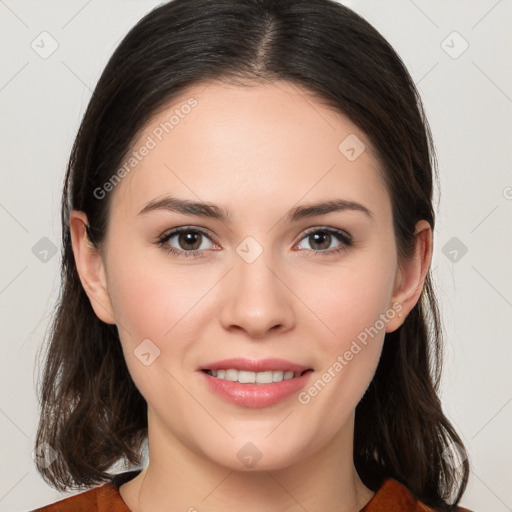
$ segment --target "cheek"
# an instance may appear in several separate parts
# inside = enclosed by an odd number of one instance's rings
[[[320,319],[325,327],[322,331],[329,345],[336,345],[338,349],[342,349],[348,343],[366,329],[375,325],[381,314],[386,312],[391,306],[390,302],[394,277],[393,266],[384,262],[369,261],[368,264],[342,265],[336,270],[330,269],[325,274],[317,273],[308,277],[304,274],[303,287],[299,293],[306,298],[306,302],[316,316]],[[379,323],[376,327],[380,330],[383,326]]]
[[[323,310],[323,321],[329,326],[330,332],[326,336],[319,338],[323,353],[327,356],[323,362],[325,368],[331,373],[342,376],[332,380],[344,381],[345,390],[352,389],[356,393],[362,393],[372,377],[379,359],[385,334],[386,318],[391,319],[392,315],[388,313],[387,318],[389,296],[382,289],[375,287],[352,287],[348,285],[336,294],[331,294],[331,300]],[[347,381],[351,381],[351,386],[346,387]]]
[[[201,290],[196,290],[193,283],[187,282],[179,272],[170,273],[169,268],[143,257],[138,258],[133,254],[128,260],[118,260],[118,264],[112,266],[112,270],[109,274],[109,292],[116,317],[125,360],[131,376],[136,386],[150,405],[175,406],[181,396],[179,384],[172,378],[176,373],[176,369],[181,367],[188,351],[187,315],[201,295]]]
[[[207,296],[219,278],[206,269],[200,271],[197,266],[195,270],[186,265],[179,267],[168,262],[165,254],[160,255],[155,251],[146,249],[139,252],[134,248],[129,253],[131,258],[120,258],[121,250],[116,255],[112,250],[109,277],[109,291],[119,330],[126,362],[136,384],[144,395],[149,398],[152,389],[160,387],[163,381],[166,386],[174,387],[175,383],[164,370],[174,374],[185,368],[190,369],[193,365],[191,350],[195,340],[199,339],[202,326],[201,319],[213,317]],[[155,363],[145,367],[138,356],[150,352],[150,361],[155,354]]]
[[[146,248],[138,257],[132,252],[130,259],[120,259],[114,266],[108,281],[112,284],[112,291],[109,290],[115,314],[127,332],[131,342],[136,343],[145,338],[153,339],[162,341],[172,336],[173,331],[178,331],[187,323],[182,321],[192,309],[201,308],[200,299],[211,286],[212,277],[196,272],[185,266],[180,269],[167,262],[164,255],[152,254]]]
[[[372,260],[369,257],[365,264],[340,266],[339,271],[329,272],[325,279],[321,279],[319,274],[316,275],[315,287],[309,282],[308,304],[321,320],[317,325],[316,337],[318,348],[318,354],[322,354],[317,377],[300,400],[303,404],[313,403],[330,418],[347,418],[362,397],[372,379],[378,364],[384,340],[386,324],[395,317],[396,311],[391,307],[390,302],[394,277],[392,262]]]
[[[116,317],[119,321],[120,328],[124,331],[124,338],[128,337],[131,343],[136,343],[145,338],[160,338],[165,331],[169,329],[172,319],[166,316],[165,311],[173,311],[178,299],[169,291],[173,289],[168,287],[161,281],[153,278],[154,276],[145,274],[140,267],[134,266],[129,272],[117,271],[113,278],[115,293],[111,294],[111,298]]]

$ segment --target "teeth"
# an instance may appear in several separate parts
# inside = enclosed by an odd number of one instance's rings
[[[279,382],[297,377],[301,375],[301,372],[283,371],[275,371],[255,372],[233,369],[221,369],[217,370],[207,370],[208,374],[221,379],[232,381],[236,381],[240,383],[252,383],[265,384],[275,382]]]

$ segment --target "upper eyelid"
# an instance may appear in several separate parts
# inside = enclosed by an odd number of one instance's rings
[[[183,232],[197,232],[209,238],[213,242],[212,238],[214,238],[209,231],[204,228],[200,228],[195,226],[181,226],[169,230],[163,233],[158,239],[169,239]]]
[[[327,226],[314,226],[310,228],[309,228],[304,232],[303,237],[311,233],[318,231],[322,231],[322,230],[335,233],[341,235],[345,235],[350,239],[352,239],[352,235],[345,230],[338,228],[331,227]]]

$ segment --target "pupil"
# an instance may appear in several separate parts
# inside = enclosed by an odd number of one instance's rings
[[[188,232],[180,234],[180,244],[182,241],[184,246],[190,245],[195,245],[192,247],[188,247],[188,248],[193,250],[197,249],[200,245],[200,240],[198,243],[199,233]]]
[[[330,243],[330,236],[328,233],[324,232],[318,232],[312,235],[314,243],[322,246],[321,249],[326,249],[329,247]],[[321,240],[322,239],[324,239],[324,243],[322,245]],[[318,239],[321,239],[319,243]],[[327,243],[325,243],[325,240],[327,240]]]

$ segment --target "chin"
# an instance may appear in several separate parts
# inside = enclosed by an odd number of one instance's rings
[[[235,443],[219,453],[205,452],[205,456],[209,458],[212,462],[225,467],[233,471],[253,472],[258,471],[273,471],[287,468],[297,462],[299,453],[304,453],[299,443],[289,446],[284,450],[281,444],[281,450],[278,450],[278,445],[267,440],[260,443],[248,441]]]

